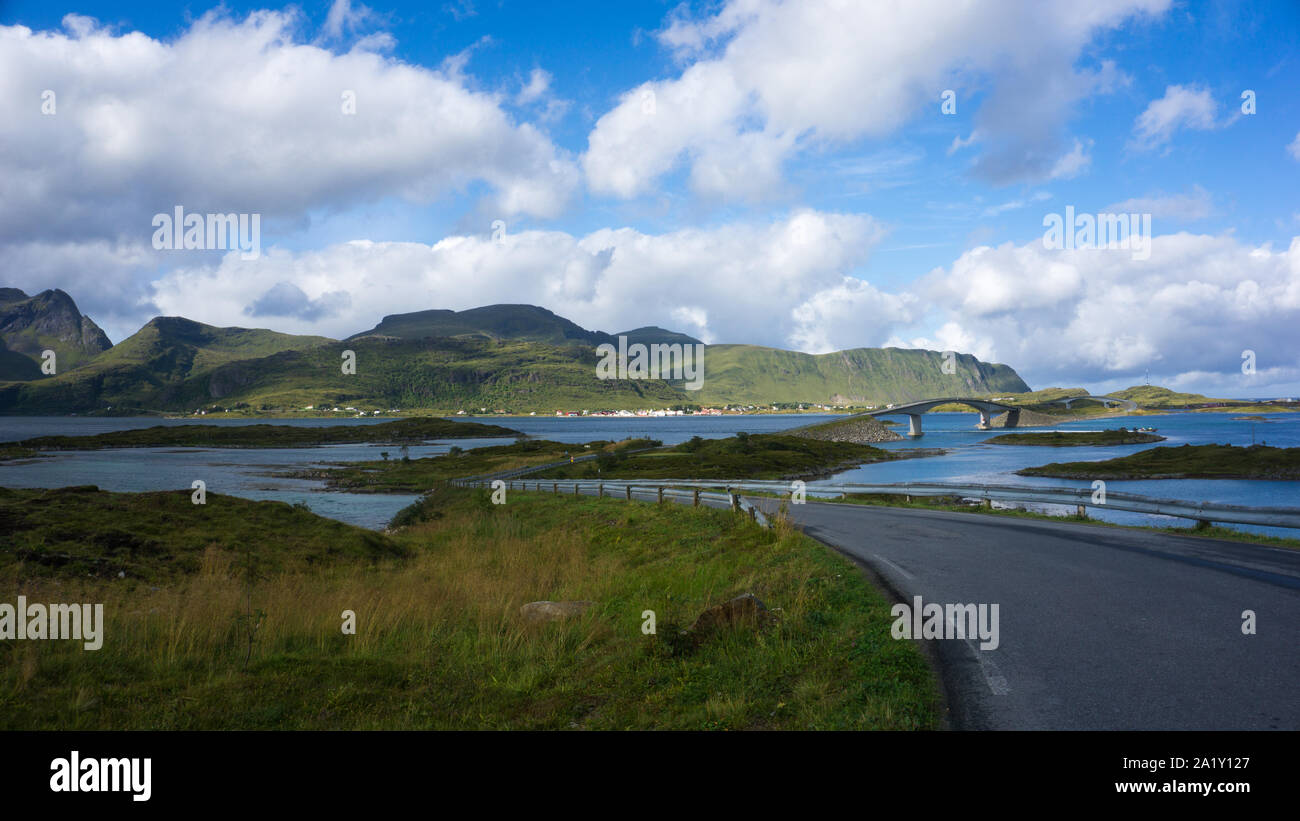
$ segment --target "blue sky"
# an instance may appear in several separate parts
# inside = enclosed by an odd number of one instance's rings
[[[156,313],[338,337],[374,325],[383,313],[517,301],[539,303],[586,326],[611,331],[655,323],[719,341],[822,351],[883,344],[961,350],[1015,366],[1033,386],[1081,385],[1100,390],[1150,381],[1220,395],[1300,393],[1300,58],[1300,4],[1105,0],[1094,3],[990,1],[959,12],[942,3],[830,5],[751,0],[704,4],[474,2],[364,5],[341,2],[282,6],[264,4],[0,3],[0,64],[8,126],[0,126],[0,144],[18,166],[6,187],[0,244],[6,284],[32,291],[61,286],[118,341]],[[261,214],[261,258],[249,261],[219,250],[173,252],[150,247],[151,217],[178,204],[190,210]],[[1116,249],[1044,249],[1044,217],[1073,211],[1149,213],[1154,237],[1149,259]],[[356,91],[355,115],[336,111],[340,90]],[[58,93],[58,113],[39,111],[43,91]],[[1240,372],[1244,350],[1256,352],[1257,373]],[[956,113],[940,110],[944,90],[954,90]],[[1255,113],[1242,112],[1242,93],[1254,91]]]

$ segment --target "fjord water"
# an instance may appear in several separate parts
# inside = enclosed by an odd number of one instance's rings
[[[380,528],[416,496],[327,492],[320,481],[283,478],[272,474],[330,463],[379,459],[385,450],[396,459],[399,450],[392,445],[356,444],[310,448],[254,449],[155,448],[60,452],[50,458],[0,463],[0,487],[56,487],[92,484],[115,492],[189,488],[193,479],[203,479],[209,491],[257,499],[304,502],[319,514],[366,527]],[[984,442],[1003,431],[976,431],[976,413],[929,413],[924,416],[924,437],[881,444],[885,449],[944,448],[945,455],[864,466],[839,474],[829,481],[889,482],[924,481],[1012,485],[1091,487],[1089,481],[1016,476],[1017,469],[1052,462],[1108,459],[1144,449],[1150,445],[1107,447],[993,446]],[[763,434],[834,418],[829,415],[777,415],[654,417],[520,417],[489,420],[538,438],[574,443],[645,436],[673,445],[695,436],[720,439],[740,431]],[[1151,426],[1168,439],[1159,446],[1211,443],[1249,445],[1253,441],[1281,447],[1300,447],[1300,414],[1266,414],[1267,422],[1237,421],[1232,413],[1174,413],[1163,415],[1073,421],[1053,430],[1099,430],[1104,428]],[[1107,481],[1107,492],[1128,492],[1165,498],[1256,506],[1300,506],[1300,482],[1244,480]],[[211,420],[189,419],[48,417],[0,417],[0,442],[46,435],[84,435],[160,425],[206,424],[239,425],[272,423],[302,426],[376,424],[386,419]],[[1089,508],[1090,516],[1133,524],[1186,525],[1188,521]],[[443,440],[409,449],[412,458],[444,453],[453,445],[469,448],[502,443],[501,439]],[[1288,530],[1248,528],[1293,537]]]

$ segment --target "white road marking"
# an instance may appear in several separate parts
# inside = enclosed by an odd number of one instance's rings
[[[967,639],[966,641],[980,666],[987,683],[993,695],[1007,695],[1010,691],[1009,683],[994,661],[987,657],[987,653],[980,650],[973,640]]]
[[[878,554],[873,554],[874,557],[883,563],[889,566],[906,579],[914,579],[913,575],[903,569],[898,565]]]

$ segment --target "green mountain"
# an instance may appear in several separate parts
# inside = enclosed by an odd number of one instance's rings
[[[626,336],[628,345],[637,344],[700,344],[700,340],[684,334],[667,330],[657,326],[645,326],[637,329],[622,332],[613,336]]]
[[[39,365],[31,358],[15,351],[9,350],[0,338],[0,381],[24,381],[40,379],[42,375]]]
[[[388,336],[414,340],[432,337],[477,337],[485,339],[537,342],[557,345],[574,344],[594,346],[607,343],[617,344],[617,335],[627,336],[629,344],[641,343],[692,344],[700,342],[695,338],[655,326],[648,326],[616,334],[588,330],[542,307],[519,304],[499,304],[460,311],[438,309],[385,316],[375,328],[353,335],[350,339],[372,336]]]
[[[110,340],[90,318],[81,314],[72,298],[60,289],[47,290],[30,297],[20,289],[0,287],[0,342],[5,353],[0,354],[0,379],[40,379],[43,375],[39,367],[44,350],[52,350],[56,353],[55,364],[58,372],[71,370],[113,346]],[[38,366],[32,371],[14,358],[14,354],[22,356]]]
[[[210,393],[209,400],[229,393],[252,377],[244,364],[270,354],[334,342],[324,337],[290,335],[262,329],[218,328],[178,317],[156,317],[135,334],[76,369],[34,382],[0,384],[0,413],[77,413],[103,410],[107,407],[178,410],[197,399],[199,383]]]
[[[0,413],[30,414],[191,410],[214,407],[277,411],[340,407],[367,410],[493,411],[534,412],[651,408],[691,405],[794,403],[878,404],[947,395],[1001,395],[1029,390],[1008,366],[983,363],[968,354],[955,357],[955,374],[944,374],[945,356],[932,350],[859,349],[816,355],[748,345],[714,345],[704,348],[702,390],[688,391],[682,381],[598,378],[596,344],[617,342],[615,336],[585,329],[544,309],[519,305],[499,305],[465,311],[430,311],[388,316],[373,330],[339,342],[322,337],[289,335],[261,329],[219,328],[177,317],[156,317],[133,336],[72,370],[34,381],[0,383]],[[631,343],[695,344],[694,338],[650,325],[623,333]],[[347,351],[355,355],[355,373],[342,372]],[[8,362],[0,350],[0,369]]]
[[[449,310],[431,310],[385,316],[375,328],[348,338],[353,339],[368,336],[389,336],[413,340],[431,337],[451,337],[472,336],[495,340],[512,340],[562,344],[597,345],[611,340],[608,334],[586,330],[574,323],[543,308],[530,305],[501,304],[481,307],[458,312]]]
[[[792,401],[834,404],[878,405],[945,396],[967,396],[1027,392],[1030,387],[1007,365],[983,363],[971,355],[959,354],[953,359],[955,373],[944,374],[945,357],[941,352],[891,348],[859,348],[818,355],[747,345],[712,345],[705,348],[703,388],[698,392],[699,401],[707,404],[788,402]]]

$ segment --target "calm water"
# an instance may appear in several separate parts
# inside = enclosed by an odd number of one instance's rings
[[[415,496],[325,492],[321,482],[267,477],[264,473],[334,462],[379,459],[381,450],[396,454],[393,445],[361,445],[286,449],[220,449],[168,448],[65,452],[48,459],[0,464],[0,486],[41,488],[91,483],[107,490],[130,491],[189,488],[194,479],[204,479],[210,491],[252,498],[306,503],[319,514],[378,529]],[[1012,447],[982,444],[998,432],[976,431],[977,414],[931,413],[925,415],[923,438],[883,444],[882,448],[939,447],[949,450],[944,456],[865,466],[839,475],[834,480],[873,482],[932,481],[1090,487],[1090,482],[1016,476],[1016,469],[1049,462],[1104,459],[1144,449],[1144,445],[1103,448]],[[630,418],[562,418],[543,416],[492,420],[539,438],[572,443],[643,436],[674,444],[693,437],[720,438],[739,432],[772,432],[833,417],[821,415],[761,415],[753,416]],[[1169,440],[1160,445],[1216,443],[1246,445],[1254,440],[1281,447],[1300,447],[1300,414],[1270,414],[1266,424],[1231,420],[1235,414],[1196,413],[1073,422],[1059,427],[1068,431],[1152,425]],[[1228,480],[1108,481],[1108,490],[1179,499],[1259,506],[1300,506],[1300,482]],[[164,420],[146,418],[0,417],[0,442],[45,435],[81,435],[167,424],[252,425],[266,420]],[[466,448],[502,443],[500,439],[443,440],[409,450],[412,458],[443,453],[453,444]],[[1126,523],[1187,524],[1178,519],[1090,509],[1090,515]],[[375,424],[388,419],[276,419],[274,423],[304,426]],[[1278,535],[1296,536],[1292,531],[1278,530]]]

